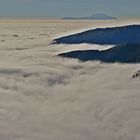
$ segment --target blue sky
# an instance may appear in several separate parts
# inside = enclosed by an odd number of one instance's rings
[[[140,17],[140,0],[0,0],[0,17],[27,17],[36,18],[51,17],[53,18],[58,17],[71,16],[75,16],[79,17],[90,15],[96,13],[104,13],[112,16],[121,17]]]

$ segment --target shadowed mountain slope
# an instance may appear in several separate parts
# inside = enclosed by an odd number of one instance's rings
[[[140,44],[128,44],[124,45],[119,45],[114,47],[107,50],[100,51],[98,50],[83,50],[73,51],[65,53],[59,54],[59,56],[71,58],[76,58],[82,61],[94,60],[98,60],[104,62],[108,62],[112,63],[112,62],[129,63],[135,63],[140,62]]]
[[[74,44],[87,43],[92,44],[109,45],[115,45],[131,43],[140,43],[140,25],[129,25],[127,26],[116,27],[108,28],[99,28],[91,30],[86,31],[79,33],[58,38],[53,40],[53,44],[62,44],[60,43],[67,44]]]

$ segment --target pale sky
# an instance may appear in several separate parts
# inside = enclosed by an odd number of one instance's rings
[[[0,17],[19,17],[24,18],[22,17],[37,18],[48,18],[53,17],[51,18],[60,17],[71,16],[78,17],[87,16],[91,15],[95,13],[103,13],[107,14],[111,16],[120,17],[140,17],[140,0],[0,0]]]

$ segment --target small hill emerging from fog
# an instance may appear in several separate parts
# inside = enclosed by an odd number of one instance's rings
[[[68,20],[106,20],[117,19],[117,18],[109,16],[105,14],[101,13],[97,13],[90,16],[84,17],[65,17],[61,19]]]
[[[75,58],[81,60],[81,61],[98,60],[104,62],[112,63],[112,62],[129,63],[135,63],[140,62],[140,44],[127,44],[125,45],[119,45],[114,47],[107,50],[100,51],[98,50],[83,50],[73,51],[65,53],[59,54],[59,56],[71,58]]]
[[[53,40],[54,45],[55,44],[62,44],[60,43],[67,44],[74,44],[87,43],[92,44],[109,45],[115,45],[131,43],[140,43],[140,25],[130,25],[126,26],[117,27],[105,28],[99,28],[82,32],[80,33],[75,34],[62,37]]]

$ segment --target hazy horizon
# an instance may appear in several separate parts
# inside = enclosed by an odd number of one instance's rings
[[[78,17],[87,16],[97,13],[103,13],[108,15],[111,16],[122,18],[135,17],[139,18],[140,16],[140,8],[139,10],[140,1],[136,0],[130,1],[132,0],[123,0],[125,1],[117,0],[119,1],[111,0],[106,0],[106,2],[103,1],[105,0],[79,0],[75,1],[71,0],[5,0],[0,2],[0,18],[58,18],[70,16]]]

